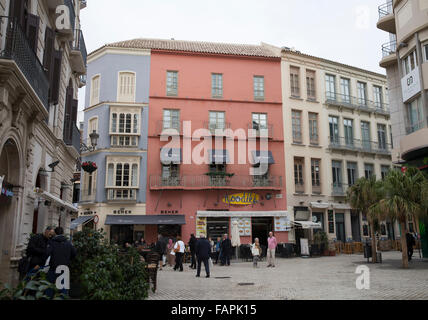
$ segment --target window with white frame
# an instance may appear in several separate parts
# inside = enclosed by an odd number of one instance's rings
[[[264,100],[265,96],[264,80],[264,76],[254,76],[254,96],[255,100]]]
[[[327,99],[332,100],[336,100],[336,89],[335,84],[336,78],[334,75],[326,74],[325,77],[326,96]]]
[[[175,129],[179,131],[180,129],[180,110],[170,109],[164,109],[163,112],[163,129]]]
[[[290,78],[291,92],[291,96],[294,97],[300,97],[300,82],[299,78],[300,68],[296,67],[290,67]]]
[[[403,71],[405,75],[409,74],[412,71],[417,67],[418,63],[417,59],[416,50],[414,50],[404,58],[403,59]]]
[[[374,102],[375,107],[378,109],[383,109],[383,102],[382,87],[378,86],[373,86]]]
[[[120,158],[117,157],[113,158],[107,158],[107,164],[106,187],[108,191],[108,200],[136,200],[136,189],[138,189],[139,183],[139,158],[135,157]]]
[[[342,78],[340,79],[341,95],[342,101],[347,103],[351,103],[351,98],[350,83],[350,79]]]
[[[267,114],[265,113],[253,113],[252,116],[252,129],[259,131],[260,130],[269,128],[268,127],[267,118]]]
[[[136,74],[133,72],[119,72],[118,81],[118,91],[117,98],[118,102],[135,102],[136,84]]]
[[[316,75],[315,71],[311,70],[306,70],[306,74],[307,90],[307,99],[310,100],[316,100],[316,92],[315,75]]]
[[[88,201],[96,199],[95,198],[96,193],[96,189],[97,171],[96,171],[92,173],[84,172],[83,179],[83,187],[81,191],[82,199],[80,200],[84,201]]]
[[[176,71],[167,71],[167,96],[176,96],[178,93],[178,72]]]
[[[359,81],[357,83],[358,102],[361,105],[366,106],[367,104],[367,84]]]
[[[124,109],[119,107],[117,108],[111,108],[110,123],[110,129],[111,143],[112,147],[138,147],[138,140],[140,129],[140,109],[130,109],[122,110]]]
[[[219,74],[213,73],[212,76],[212,97],[216,98],[216,97],[218,98],[223,96],[223,74]]]
[[[98,117],[94,117],[90,119],[89,120],[88,124],[87,141],[87,145],[89,145],[91,144],[90,139],[90,134],[95,133],[93,132],[98,133]]]
[[[90,101],[90,106],[98,104],[100,101],[100,75],[97,75],[92,78],[91,82]]]

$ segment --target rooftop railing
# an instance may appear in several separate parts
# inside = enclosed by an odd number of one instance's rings
[[[36,54],[30,45],[27,38],[20,25],[15,18],[0,16],[0,25],[6,24],[6,34],[5,45],[0,52],[0,58],[13,60],[17,65],[43,104],[47,111],[49,110],[49,104],[48,100],[49,94],[49,82],[46,76],[43,66],[40,62]]]

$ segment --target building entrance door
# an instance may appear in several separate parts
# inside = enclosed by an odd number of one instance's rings
[[[217,238],[223,238],[221,237],[225,234],[229,234],[229,218],[225,217],[227,218],[207,218],[207,236],[211,238],[214,242],[217,242]]]
[[[346,241],[345,234],[345,224],[344,213],[336,213],[336,235],[337,241],[345,242]]]
[[[351,218],[352,234],[353,240],[357,242],[361,242],[361,227],[360,223],[359,214],[357,211],[352,211],[351,214]]]
[[[273,231],[273,218],[252,218],[252,241],[253,243],[255,238],[259,238],[260,245],[263,246],[267,247],[267,239],[269,236],[269,232]]]

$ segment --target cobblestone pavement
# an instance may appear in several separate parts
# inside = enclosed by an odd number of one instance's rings
[[[368,264],[362,255],[342,255],[334,257],[278,259],[276,268],[267,268],[265,261],[259,263],[259,269],[254,269],[251,262],[237,262],[228,267],[214,266],[209,279],[205,278],[204,268],[199,279],[195,277],[196,272],[189,268],[189,264],[184,264],[184,272],[174,272],[169,266],[158,272],[158,287],[156,293],[150,292],[149,300],[307,300],[373,300],[377,299],[386,300],[428,300],[428,260],[419,260],[419,254],[416,250],[414,257],[418,257],[411,262],[409,270],[401,269],[401,252],[383,252],[383,264]],[[358,265],[367,265],[370,269],[370,290],[356,290],[356,281],[358,276],[355,272]]]

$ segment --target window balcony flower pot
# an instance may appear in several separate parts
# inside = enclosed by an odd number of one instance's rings
[[[87,162],[83,162],[81,166],[84,171],[90,173],[90,174],[97,170],[97,166],[96,163],[89,161],[85,161]]]

